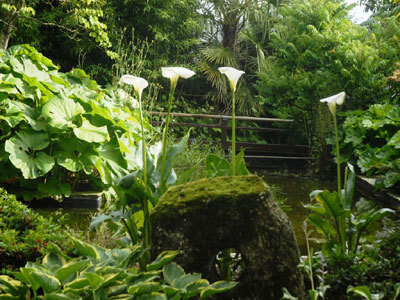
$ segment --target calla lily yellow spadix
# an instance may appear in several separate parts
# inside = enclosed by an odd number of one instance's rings
[[[124,83],[130,85],[132,85],[134,88],[136,93],[138,94],[139,98],[141,98],[142,93],[144,89],[148,86],[148,81],[143,78],[131,75],[126,74],[121,77],[119,83]]]
[[[218,69],[221,74],[225,74],[227,76],[230,83],[230,84],[231,89],[234,93],[236,90],[237,83],[239,79],[245,72],[231,67],[220,67]]]
[[[344,101],[345,96],[345,92],[341,92],[337,94],[326,98],[321,99],[320,102],[326,102],[330,110],[333,115],[336,115],[336,105],[342,105]]]

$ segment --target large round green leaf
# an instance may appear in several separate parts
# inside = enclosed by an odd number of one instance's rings
[[[61,95],[59,95],[54,97],[50,100],[43,106],[42,113],[45,118],[48,119],[50,125],[54,127],[59,129],[64,130],[68,128],[74,128],[77,126],[74,122],[81,113],[82,115],[85,111],[83,107],[78,103],[76,103],[71,99]]]
[[[41,111],[25,104],[26,103],[10,100],[6,103],[8,103],[8,109],[7,113],[5,117],[7,122],[10,124],[13,120],[19,122],[16,125],[22,120],[26,120],[31,126],[34,130],[39,131],[45,130],[47,126],[47,122],[41,118]]]
[[[27,130],[19,132],[6,142],[6,149],[11,155],[12,153],[7,150],[7,142],[13,144],[22,150],[26,152],[36,151],[45,149],[50,143],[49,137],[47,133],[42,132],[38,132],[31,130]]]
[[[84,120],[81,127],[77,128],[74,128],[73,130],[75,134],[79,139],[89,142],[95,142],[99,143],[104,142],[107,140],[108,136],[107,126],[97,127],[93,125],[88,121]]]
[[[39,69],[29,58],[23,57],[18,58],[14,57],[10,57],[10,63],[13,68],[14,72],[22,74],[24,76],[36,78],[40,81],[50,80],[50,77],[48,73]]]
[[[102,144],[98,149],[99,158],[95,165],[102,179],[103,183],[109,184],[113,183],[113,178],[120,178],[126,175],[127,171],[127,164],[119,149],[118,141],[114,138],[107,142]]]
[[[72,172],[78,172],[83,169],[85,173],[90,174],[93,170],[94,165],[98,158],[98,154],[95,149],[95,145],[89,143],[75,138],[63,139],[63,143],[59,143],[55,146],[53,155],[56,159],[58,164]]]
[[[20,108],[13,103],[14,102],[8,99],[4,99],[6,100],[0,101],[0,110],[5,109],[6,113],[0,115],[0,120],[4,120],[11,128],[13,128],[19,124],[24,118],[24,117]]]
[[[42,176],[51,170],[54,165],[54,159],[44,152],[39,151],[46,148],[50,142],[47,134],[30,130],[25,130],[27,131],[20,132],[15,135],[5,143],[5,150],[10,154],[9,158],[13,165],[19,169],[20,169],[25,179],[33,179]]]

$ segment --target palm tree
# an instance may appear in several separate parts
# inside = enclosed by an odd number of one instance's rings
[[[237,69],[244,70],[246,74],[237,90],[237,103],[238,111],[243,114],[256,114],[261,111],[260,106],[257,102],[252,91],[250,83],[254,82],[255,73],[259,71],[263,63],[265,50],[263,49],[271,27],[271,19],[276,16],[278,0],[204,0],[203,13],[208,20],[204,36],[204,44],[201,50],[201,58],[199,62],[199,68],[213,88],[207,95],[218,106],[220,111],[226,112],[230,111],[231,100],[226,80],[218,71],[218,67],[225,66],[233,67]],[[257,33],[261,30],[261,34]]]

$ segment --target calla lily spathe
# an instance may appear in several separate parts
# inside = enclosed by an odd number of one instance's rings
[[[320,100],[320,102],[326,102],[331,112],[335,117],[336,114],[336,105],[342,105],[344,101],[345,96],[345,92],[341,92],[337,94]]]
[[[245,72],[231,67],[220,67],[218,69],[221,74],[225,74],[227,76],[230,83],[230,84],[231,89],[234,93],[236,90],[237,83],[239,79]]]
[[[176,87],[176,84],[179,78],[187,79],[195,75],[195,72],[183,67],[162,67],[162,76],[171,80],[171,84]]]
[[[148,81],[143,78],[126,74],[128,75],[123,75],[120,79],[119,83],[126,83],[124,84],[132,85],[134,88],[139,97],[140,100],[144,89],[148,86]]]

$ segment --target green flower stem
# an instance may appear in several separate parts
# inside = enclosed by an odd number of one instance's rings
[[[338,130],[337,123],[336,114],[333,114],[334,124],[335,129],[336,147],[336,154],[337,174],[338,192],[339,199],[341,200],[341,176],[340,161],[339,142],[338,134]]]
[[[236,175],[235,158],[236,149],[236,145],[235,138],[236,140],[235,127],[235,92],[232,92],[232,163],[231,161],[232,169],[232,176],[234,176]]]
[[[149,209],[148,204],[148,200],[145,196],[142,201],[144,220],[143,229],[143,248],[146,249],[150,247],[150,243],[151,227]],[[140,125],[141,123],[142,147],[142,151],[143,173],[143,181],[145,186],[147,187],[147,161],[146,144],[144,128],[143,121],[143,116],[142,103],[140,95],[138,95],[139,101]],[[140,263],[141,270],[145,270],[146,265],[150,262],[150,257],[149,252],[145,252],[142,260]]]
[[[142,145],[142,153],[143,171],[143,181],[146,186],[147,184],[147,163],[146,146],[145,135],[144,130],[143,119],[142,102],[139,96],[139,105],[140,121],[141,127]]]
[[[167,139],[168,131],[170,119],[170,114],[171,110],[174,91],[175,91],[176,83],[171,83],[170,93],[169,97],[167,114],[165,127],[163,133],[162,151],[161,172],[160,177],[161,175],[160,182],[160,190],[162,195],[165,191],[165,179],[166,181],[165,174],[165,167],[166,159]]]
[[[337,179],[338,195],[340,203],[344,209],[344,205],[343,200],[341,194],[341,178],[340,157],[339,144],[338,131],[336,114],[333,114],[334,124],[335,129],[336,149],[336,153],[337,175]],[[339,216],[337,224],[338,228],[339,239],[341,244],[343,254],[346,250],[346,241],[345,224],[345,220],[343,217]]]

